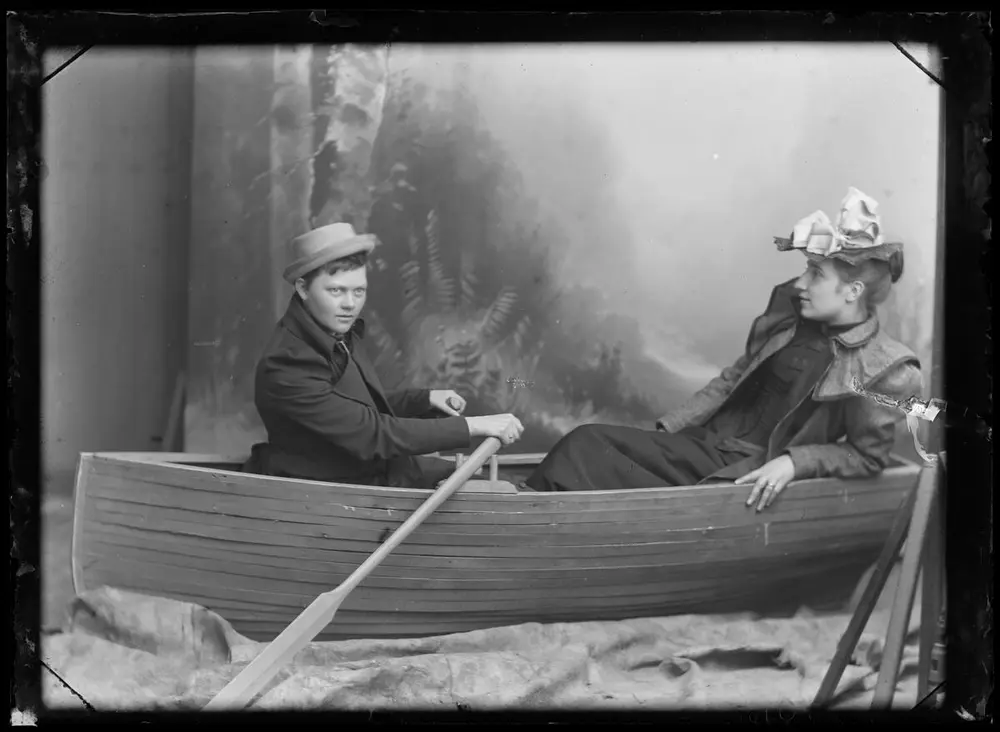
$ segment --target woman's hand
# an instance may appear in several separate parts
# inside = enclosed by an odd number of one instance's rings
[[[461,416],[466,407],[466,401],[456,392],[452,390],[430,390],[430,402],[431,406],[451,416]]]
[[[795,466],[790,456],[782,455],[770,461],[760,468],[741,477],[734,482],[738,484],[755,483],[746,503],[748,507],[759,500],[756,510],[760,511],[769,506],[773,501],[794,478],[795,472]]]

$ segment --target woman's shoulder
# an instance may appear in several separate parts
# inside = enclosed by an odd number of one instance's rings
[[[873,386],[881,392],[892,395],[900,395],[907,397],[921,394],[923,390],[923,374],[918,362],[915,357],[911,359],[907,359],[892,365],[884,372]]]
[[[883,357],[890,362],[903,361],[914,361],[919,365],[919,360],[913,349],[909,346],[891,335],[880,325],[869,345],[872,350],[876,350],[884,355]]]
[[[875,385],[885,394],[902,394],[908,396],[921,393],[923,388],[923,377],[922,366],[916,354],[909,346],[893,337],[880,328],[868,345],[869,359],[882,364],[883,368]]]

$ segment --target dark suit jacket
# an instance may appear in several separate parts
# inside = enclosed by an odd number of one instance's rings
[[[268,433],[268,443],[256,446],[248,469],[265,474],[326,481],[378,485],[415,486],[421,482],[421,469],[413,456],[470,446],[470,433],[463,417],[421,418],[430,415],[429,389],[405,389],[386,394],[362,346],[365,325],[360,319],[343,341],[339,341],[318,325],[296,293],[268,343],[256,371],[255,404]]]

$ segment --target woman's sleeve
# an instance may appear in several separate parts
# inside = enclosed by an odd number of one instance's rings
[[[828,444],[792,446],[786,449],[795,467],[795,479],[830,477],[845,479],[869,477],[876,475],[888,467],[896,436],[897,425],[905,418],[901,411],[888,407],[863,396],[850,397],[846,410],[846,436],[844,441]],[[905,363],[885,376],[870,388],[898,400],[903,400],[921,393],[923,380],[919,367],[913,363]]]
[[[748,354],[744,353],[730,366],[725,369],[683,404],[658,419],[656,424],[657,428],[669,432],[676,432],[688,426],[699,424],[706,414],[715,409],[731,392],[751,362]]]

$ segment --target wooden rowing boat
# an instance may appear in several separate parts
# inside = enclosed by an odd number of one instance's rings
[[[439,508],[350,595],[318,640],[426,636],[522,623],[609,620],[691,613],[782,612],[847,600],[864,570],[877,559],[896,514],[918,479],[919,466],[899,458],[880,477],[866,480],[810,480],[793,483],[769,509],[759,513],[744,506],[750,488],[731,484],[571,493],[458,492]],[[198,603],[224,616],[238,632],[254,640],[271,641],[319,594],[336,587],[430,495],[425,491],[285,479],[241,473],[242,458],[172,453],[85,453],[81,457],[76,481],[72,560],[76,593],[104,586]],[[519,481],[543,455],[500,455],[500,478]]]

